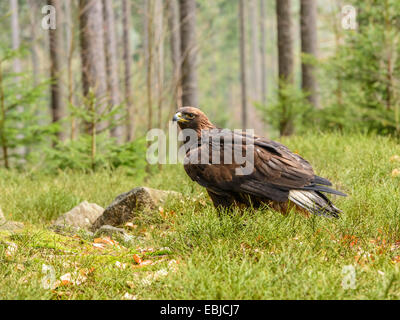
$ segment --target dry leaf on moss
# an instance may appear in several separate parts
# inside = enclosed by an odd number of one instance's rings
[[[400,169],[396,168],[398,169],[394,169],[392,172],[392,177],[396,178],[399,177],[400,177]]]
[[[390,158],[390,162],[400,162],[400,156],[398,155],[394,155]]]

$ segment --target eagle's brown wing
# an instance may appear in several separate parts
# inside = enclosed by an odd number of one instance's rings
[[[222,139],[216,142],[211,139],[207,144],[203,142],[199,147],[188,152],[185,161],[185,170],[194,182],[195,181],[215,194],[223,196],[231,194],[233,192],[241,194],[248,194],[256,197],[279,202],[286,202],[289,198],[289,192],[292,190],[303,190],[322,191],[341,194],[327,187],[331,184],[328,180],[315,176],[311,165],[305,160],[298,155],[293,153],[286,147],[276,142],[257,137],[250,137],[243,134],[243,138],[246,139],[246,145],[231,142],[236,140]],[[244,167],[233,160],[233,163],[228,163],[221,157],[221,164],[216,164],[211,161],[211,153],[209,153],[209,164],[197,164],[199,156],[202,152],[207,152],[217,147],[223,148],[242,149],[253,150],[254,154],[254,168],[250,175],[242,175],[238,174],[236,169]]]

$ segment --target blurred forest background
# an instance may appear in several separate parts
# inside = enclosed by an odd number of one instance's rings
[[[400,137],[399,54],[400,2],[395,0],[222,0],[7,0],[0,3],[0,166],[7,168],[38,168],[42,170],[115,168],[125,166],[137,171],[145,170],[146,134],[150,128],[166,128],[177,107],[189,105],[200,107],[217,126],[233,128],[254,128],[257,133],[272,138],[314,131],[359,131]]]

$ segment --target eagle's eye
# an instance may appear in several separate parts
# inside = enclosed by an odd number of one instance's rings
[[[191,113],[187,113],[189,114],[186,114],[186,118],[190,119],[191,120],[195,118],[195,115]]]

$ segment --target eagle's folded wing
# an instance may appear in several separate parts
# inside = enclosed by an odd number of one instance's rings
[[[290,190],[307,190],[327,192],[342,195],[339,191],[328,188],[331,184],[329,181],[323,178],[316,176],[310,164],[298,155],[293,153],[286,147],[276,142],[256,137],[250,140],[253,145],[254,159],[254,168],[250,175],[238,175],[236,170],[242,166],[236,162],[234,156],[232,163],[227,163],[223,161],[219,164],[213,163],[211,153],[208,151],[215,149],[215,141],[211,140],[209,145],[204,144],[188,153],[185,166],[185,170],[192,180],[217,194],[224,194],[224,192],[229,192],[246,193],[258,197],[280,202],[288,201]],[[202,152],[209,156],[209,162],[205,164],[197,163]],[[244,150],[245,146],[236,143],[232,140],[226,144],[233,143],[232,149],[240,148]],[[219,141],[220,149],[224,151],[224,141]],[[246,143],[249,144],[249,137],[245,135]]]

